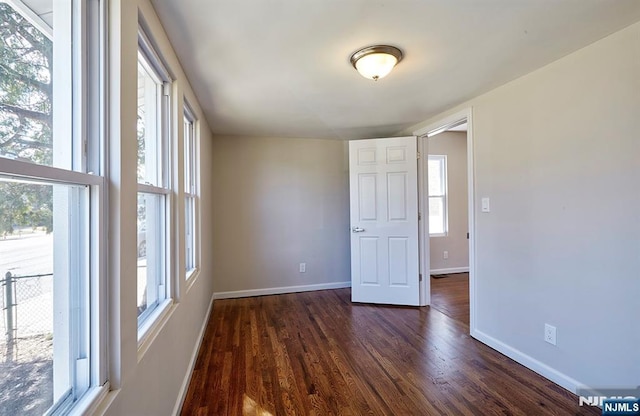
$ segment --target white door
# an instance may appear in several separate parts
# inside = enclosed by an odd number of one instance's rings
[[[416,136],[411,137],[350,141],[350,209],[351,245],[352,302],[360,302],[419,306],[418,203]]]

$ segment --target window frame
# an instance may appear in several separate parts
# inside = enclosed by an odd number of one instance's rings
[[[186,282],[196,275],[200,265],[199,233],[200,217],[199,185],[200,181],[199,156],[199,138],[197,132],[197,119],[193,110],[188,101],[185,98],[184,103],[183,115],[185,127],[183,131],[183,171],[184,179],[183,184],[184,188],[182,201],[184,210],[185,238],[184,274]],[[191,226],[191,235],[189,236],[188,231]],[[189,214],[191,221],[186,222]],[[187,201],[191,201],[190,205]]]
[[[107,9],[106,0],[69,0],[69,2],[52,4],[56,11],[54,15],[55,25],[62,24],[56,35],[56,41],[63,46],[54,48],[52,62],[68,62],[63,70],[56,70],[54,65],[52,104],[54,111],[53,116],[60,120],[52,129],[52,134],[70,138],[64,145],[69,147],[63,167],[46,165],[0,157],[0,177],[44,185],[62,185],[86,188],[86,196],[73,200],[79,204],[81,222],[71,224],[72,234],[82,235],[88,246],[85,252],[89,257],[82,258],[82,248],[77,240],[67,239],[66,245],[75,276],[70,275],[68,282],[72,287],[69,309],[79,308],[84,310],[80,322],[70,316],[67,325],[71,334],[68,359],[74,363],[68,372],[72,386],[46,413],[52,415],[86,411],[108,392],[107,316],[107,282],[106,278],[107,256],[106,247],[108,200],[106,181],[107,148],[106,139],[106,44]],[[9,0],[8,4],[47,37],[52,39],[54,30],[20,0]],[[77,364],[85,369],[79,375]]]
[[[447,155],[441,155],[429,154],[427,162],[427,172],[429,170],[428,166],[429,162],[435,161],[439,163],[440,177],[441,181],[440,188],[443,192],[437,195],[431,195],[428,191],[427,208],[427,212],[429,209],[431,200],[441,200],[443,213],[442,227],[443,231],[442,233],[433,233],[430,220],[431,216],[429,214],[429,237],[444,237],[448,236],[448,187],[447,164]],[[428,180],[429,181],[434,180],[429,175]],[[429,187],[426,189],[429,191]]]
[[[137,196],[142,193],[156,195],[161,198],[160,208],[161,214],[160,247],[159,252],[163,258],[160,263],[160,276],[156,279],[158,292],[158,300],[151,305],[147,305],[145,311],[138,315],[137,327],[138,345],[140,350],[156,325],[173,302],[172,297],[172,254],[173,250],[172,241],[173,231],[171,218],[173,214],[172,207],[172,196],[173,192],[172,175],[173,164],[170,154],[172,136],[171,132],[172,118],[172,87],[173,79],[165,64],[145,30],[144,25],[140,22],[138,32],[138,50],[137,59],[158,84],[159,88],[159,95],[156,109],[158,117],[156,127],[159,153],[158,160],[160,166],[158,179],[156,184],[138,182],[136,176],[137,188]]]

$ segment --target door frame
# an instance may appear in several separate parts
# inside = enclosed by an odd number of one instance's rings
[[[418,137],[418,150],[420,157],[418,161],[418,183],[419,189],[418,194],[419,208],[422,218],[419,222],[419,260],[420,272],[424,278],[420,282],[420,306],[426,306],[431,304],[430,283],[430,247],[428,217],[428,194],[425,180],[427,169],[426,165],[428,160],[428,137],[443,132],[463,120],[467,120],[467,179],[468,201],[469,255],[469,269],[470,333],[474,333],[476,326],[476,235],[475,212],[475,176],[473,126],[473,108],[469,107],[440,119],[412,133]]]

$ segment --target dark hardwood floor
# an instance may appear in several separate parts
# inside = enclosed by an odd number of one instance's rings
[[[600,415],[596,408],[579,407],[576,396],[468,336],[468,326],[431,307],[412,308],[351,304],[349,288],[334,290],[216,301],[198,357],[182,411],[183,415],[438,415]]]
[[[444,277],[431,277],[431,306],[441,312],[453,319],[465,324],[469,325],[469,273],[457,273],[443,276]]]

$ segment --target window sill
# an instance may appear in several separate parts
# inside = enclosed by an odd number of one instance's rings
[[[185,280],[186,284],[186,289],[185,293],[187,293],[191,288],[194,284],[200,274],[200,269],[197,267],[188,271],[187,271]]]
[[[73,405],[68,414],[71,416],[82,416],[95,415],[107,397],[110,389],[109,383],[108,382],[101,386],[92,388],[91,388],[82,396],[78,402]]]
[[[153,342],[153,341],[168,320],[172,309],[173,303],[173,299],[167,299],[157,306],[155,310],[150,314],[142,325],[138,329],[138,362],[140,361],[146,351]]]
[[[436,234],[429,234],[429,236],[430,238],[435,237],[446,237],[449,235],[446,233],[440,233]]]

